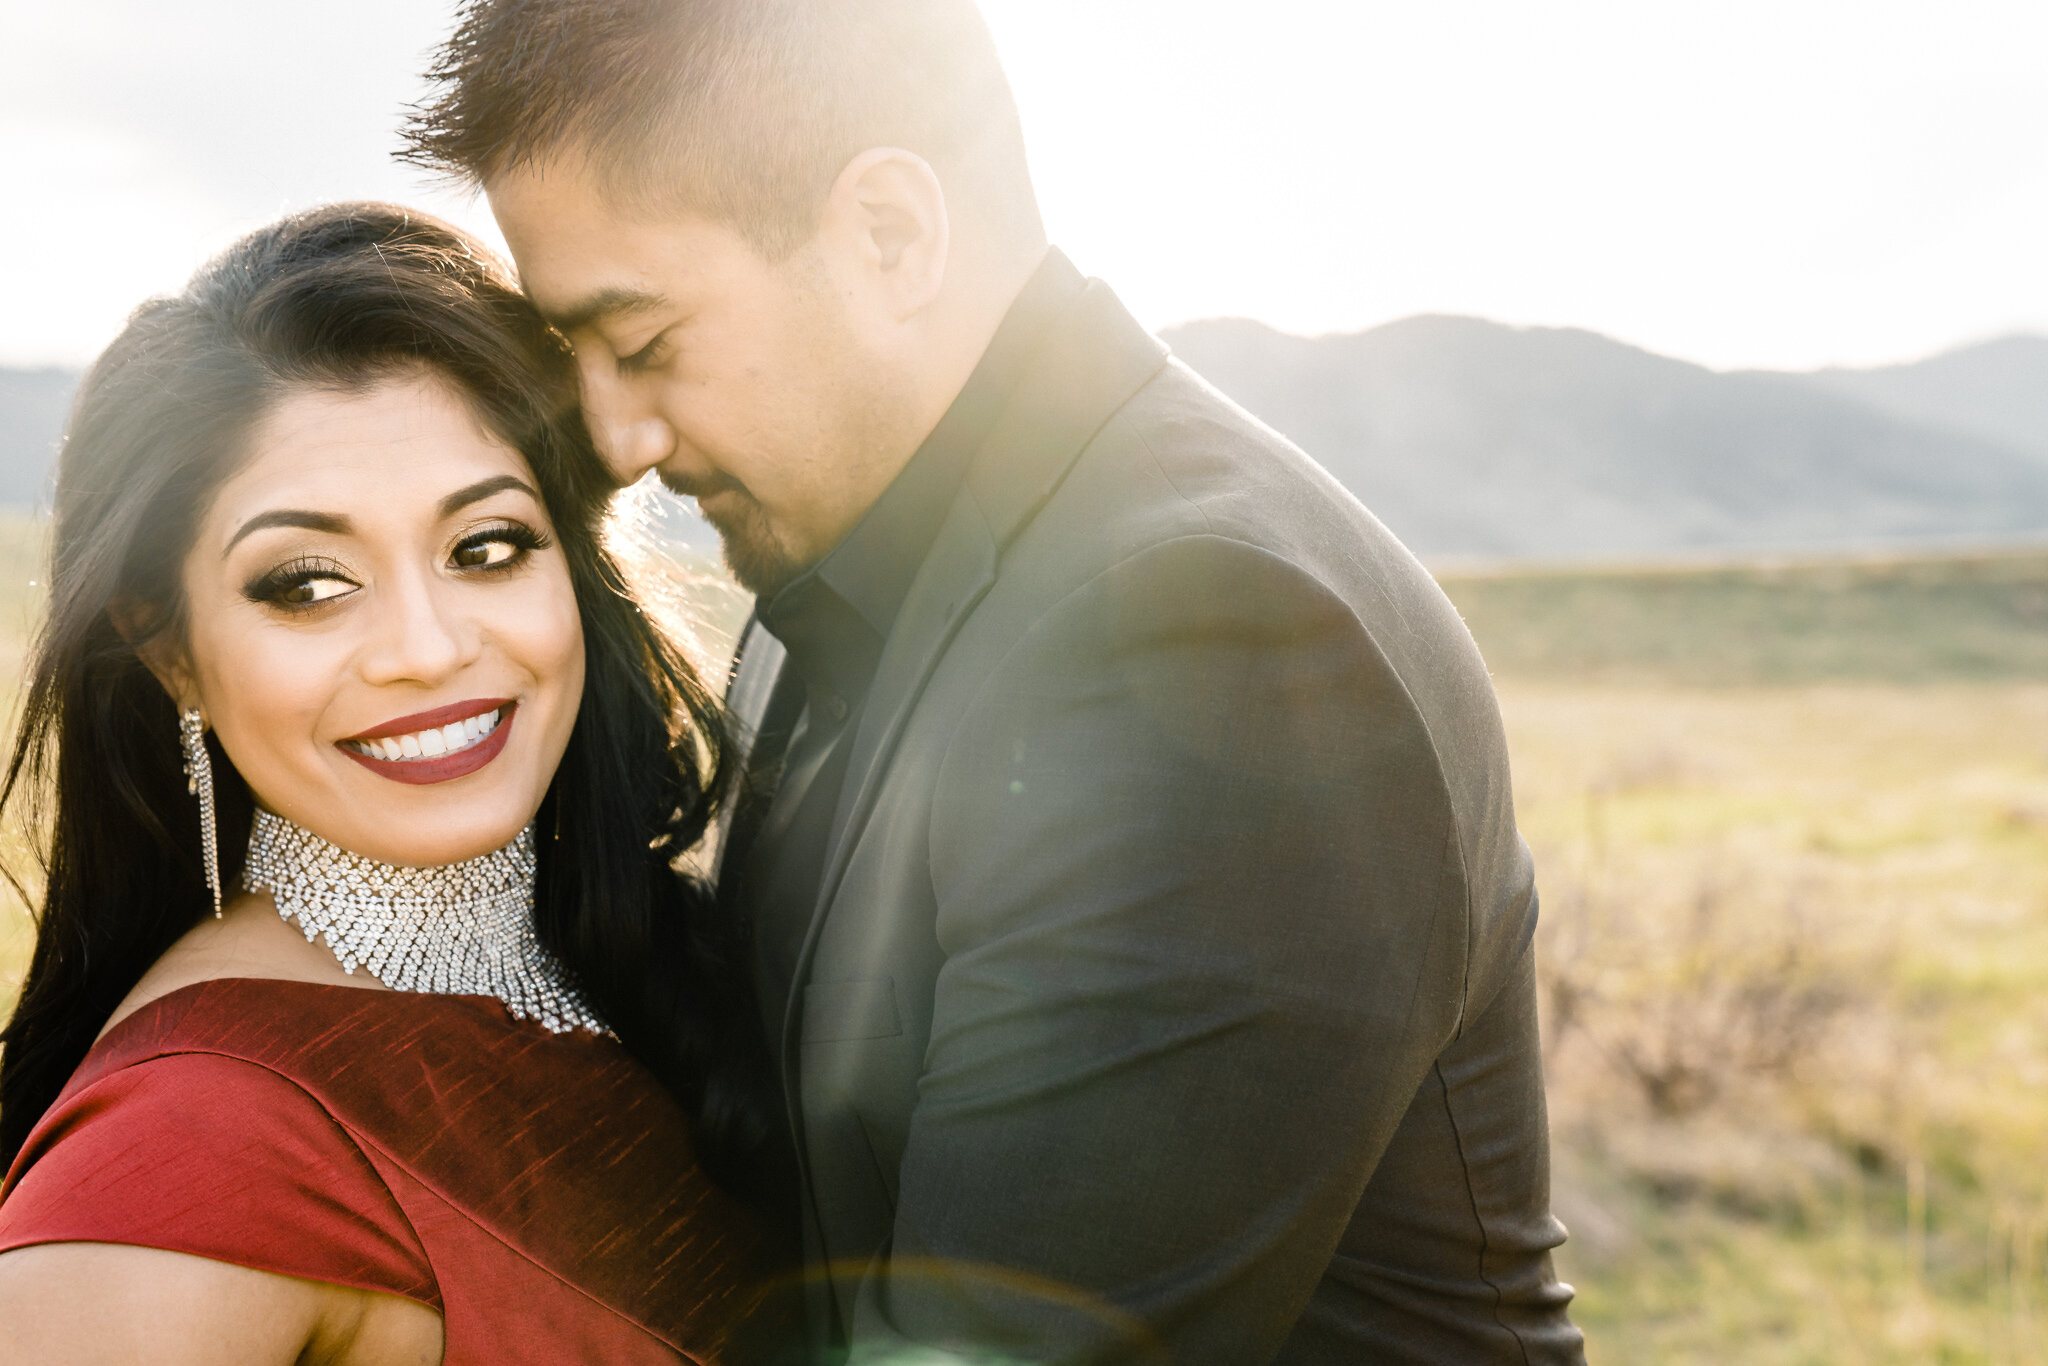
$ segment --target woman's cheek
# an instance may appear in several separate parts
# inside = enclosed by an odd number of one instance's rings
[[[218,630],[195,636],[194,647],[212,724],[227,756],[264,805],[287,814],[315,809],[332,784],[318,734],[335,693],[336,670],[324,640],[262,629]]]
[[[586,663],[585,644],[580,615],[571,606],[565,630],[561,633],[557,668],[560,676],[560,704],[569,724],[564,726],[563,743],[567,742],[567,734],[580,707]]]
[[[580,614],[565,569],[558,576],[550,575],[537,586],[545,590],[525,605],[527,610],[519,615],[525,626],[518,647],[525,665],[547,697],[553,716],[554,739],[565,745],[580,703],[585,667],[585,645]]]

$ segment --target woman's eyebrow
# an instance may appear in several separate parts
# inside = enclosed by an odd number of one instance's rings
[[[438,505],[438,514],[444,520],[466,507],[505,490],[517,490],[528,494],[537,503],[542,501],[537,493],[523,479],[507,474],[486,479],[460,489],[444,497]]]
[[[312,511],[291,509],[280,509],[260,513],[244,522],[229,540],[223,552],[224,557],[244,538],[258,530],[274,527],[295,527],[333,534],[348,534],[352,525],[346,517]]]
[[[242,524],[230,539],[223,551],[224,555],[243,539],[255,531],[276,527],[292,527],[339,535],[349,534],[353,525],[345,516],[298,509],[277,509],[255,515]],[[503,491],[514,490],[526,493],[538,503],[542,501],[532,487],[515,475],[499,475],[461,488],[443,498],[436,507],[439,518],[446,519],[468,506]]]

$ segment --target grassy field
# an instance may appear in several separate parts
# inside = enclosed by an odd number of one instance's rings
[[[46,523],[0,510],[0,711],[7,719],[5,735],[11,749],[18,685],[23,678],[28,647],[42,612],[46,545]],[[10,1008],[18,979],[26,964],[32,927],[19,900],[4,880],[0,880],[0,1013]],[[0,827],[0,861],[26,881],[33,869],[23,831],[11,820]]]
[[[2048,555],[1666,572],[1525,574],[1446,579],[1496,672],[1515,762],[1518,804],[1544,893],[1541,951],[1559,1209],[1575,1236],[1560,1258],[1596,1363],[2048,1363],[2048,725]]]
[[[1518,802],[1543,887],[1542,963],[1559,1207],[1574,1235],[1560,1258],[1596,1363],[2048,1363],[2048,746],[2048,554],[1646,572],[1521,573],[1446,578],[1496,674],[1514,753]],[[0,664],[17,676],[22,636],[39,604],[32,526],[0,525]],[[0,1007],[26,948],[26,918],[13,906],[0,913]],[[727,594],[713,596],[706,645],[732,630],[744,606]]]
[[[1767,686],[1851,682],[1889,685],[2048,680],[2048,551],[1948,558],[1845,560],[1635,571],[1528,571],[1442,578],[1500,677],[1591,684],[1640,683],[1658,686]]]

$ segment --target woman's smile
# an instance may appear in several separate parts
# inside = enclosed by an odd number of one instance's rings
[[[336,742],[341,751],[370,771],[402,783],[423,784],[443,782],[475,772],[494,760],[505,746],[517,704],[511,698],[467,701],[394,719],[361,734]]]

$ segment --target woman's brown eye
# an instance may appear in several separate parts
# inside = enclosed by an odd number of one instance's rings
[[[338,597],[351,590],[355,585],[344,580],[333,578],[308,578],[293,584],[279,595],[279,600],[288,605],[308,605]]]
[[[456,565],[463,568],[490,567],[510,561],[519,552],[519,548],[504,539],[468,543],[458,548],[454,557]]]
[[[543,534],[522,525],[512,524],[481,531],[459,542],[451,554],[450,562],[453,567],[461,569],[490,569],[507,568],[530,552],[545,548],[551,543]]]

